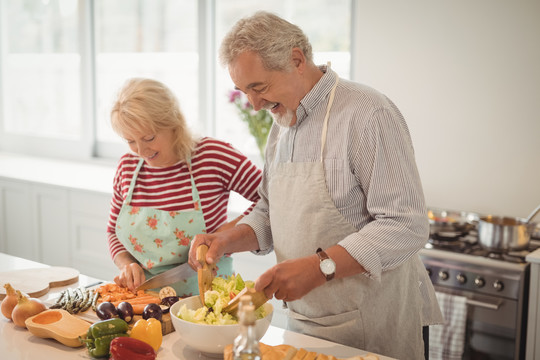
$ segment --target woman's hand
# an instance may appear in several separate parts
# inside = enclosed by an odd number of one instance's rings
[[[124,252],[117,255],[114,260],[115,263],[120,270],[120,274],[114,278],[115,283],[121,286],[126,287],[132,291],[135,291],[137,287],[141,285],[145,280],[145,276],[144,271],[140,265],[137,261],[132,255],[127,252]]]

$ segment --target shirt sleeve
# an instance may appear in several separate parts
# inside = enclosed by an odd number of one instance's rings
[[[374,111],[367,125],[351,136],[359,136],[359,141],[351,141],[361,145],[349,150],[350,161],[356,178],[366,196],[366,209],[372,221],[369,222],[358,231],[348,236],[339,242],[367,271],[366,276],[380,281],[382,272],[396,268],[418,252],[425,244],[429,235],[429,226],[421,181],[416,165],[412,143],[406,123],[397,109],[392,106]]]
[[[121,170],[122,166],[119,163],[113,182],[113,196],[112,196],[108,222],[107,227],[107,235],[109,251],[110,255],[113,260],[119,253],[127,251],[127,250],[121,243],[118,239],[115,231],[117,218],[119,214],[124,200],[122,196],[121,189]]]

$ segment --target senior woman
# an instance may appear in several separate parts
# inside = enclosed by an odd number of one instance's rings
[[[180,109],[178,100],[168,87],[153,79],[135,78],[128,80],[121,90],[111,112],[111,123],[113,128],[127,143],[131,151],[121,157],[114,179],[112,200],[108,225],[108,241],[110,253],[120,272],[114,279],[116,283],[134,290],[147,279],[180,264],[187,262],[191,241],[196,234],[212,233],[234,225],[240,218],[227,222],[227,208],[230,192],[234,191],[254,203],[243,214],[248,213],[259,199],[257,189],[261,179],[261,171],[244,155],[227,143],[210,137],[197,138],[192,134]],[[198,294],[197,276],[195,275],[171,285],[180,297]],[[224,257],[217,265],[217,275],[229,275],[233,273],[232,257]]]

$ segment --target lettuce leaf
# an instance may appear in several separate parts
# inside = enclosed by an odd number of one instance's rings
[[[203,324],[223,325],[238,324],[237,318],[227,313],[222,313],[222,309],[227,305],[230,300],[246,287],[250,288],[254,287],[254,281],[244,281],[241,276],[238,274],[230,276],[226,279],[219,277],[214,278],[212,284],[212,289],[205,292],[204,296],[205,306],[195,310],[189,309],[183,304],[176,316],[186,321]],[[263,305],[255,311],[258,319],[265,317],[266,313]],[[210,307],[213,311],[209,311]]]

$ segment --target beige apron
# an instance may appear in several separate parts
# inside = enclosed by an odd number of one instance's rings
[[[397,268],[383,273],[380,284],[361,274],[341,279],[334,279],[315,289],[299,300],[288,302],[288,326],[290,330],[401,359],[423,359],[422,324],[421,312],[422,302],[418,279],[418,255]],[[285,162],[281,163],[274,159],[269,167],[269,208],[274,247],[278,264],[285,260],[313,255],[319,247],[327,249],[358,230],[343,217],[335,206],[326,187],[323,157],[329,113],[338,81],[337,77],[329,99],[321,139],[321,161],[304,163]]]

